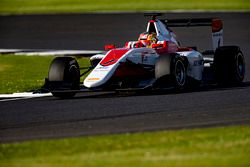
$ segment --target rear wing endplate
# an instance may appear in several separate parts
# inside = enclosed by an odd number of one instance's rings
[[[215,51],[217,47],[223,46],[223,24],[221,19],[215,18],[190,18],[188,19],[171,19],[159,20],[162,22],[168,27],[189,27],[206,26],[210,26],[212,31],[212,38],[213,50]]]

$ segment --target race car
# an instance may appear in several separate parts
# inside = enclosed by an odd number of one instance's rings
[[[117,48],[112,44],[105,46],[106,53],[94,55],[90,59],[91,67],[81,75],[79,65],[76,59],[72,57],[56,57],[52,62],[49,69],[48,82],[47,84],[52,92],[53,96],[61,98],[68,98],[72,97],[78,92],[82,90],[97,91],[101,90],[144,89],[151,90],[155,89],[170,88],[177,90],[183,90],[187,88],[197,87],[203,82],[208,80],[221,85],[239,84],[243,82],[245,73],[245,63],[243,54],[238,46],[223,46],[223,24],[221,19],[215,18],[203,18],[181,19],[158,19],[159,13],[149,13],[144,15],[152,17],[147,24],[146,31],[140,34],[137,41],[127,41],[124,47]],[[198,51],[196,47],[192,47],[180,46],[179,42],[176,38],[176,34],[169,28],[174,27],[191,27],[194,26],[207,26],[212,28],[212,41],[213,49],[202,52]],[[80,77],[87,75],[82,84],[80,83]]]

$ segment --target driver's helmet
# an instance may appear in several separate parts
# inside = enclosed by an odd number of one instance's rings
[[[157,42],[156,33],[153,33],[145,32],[141,34],[140,35],[138,41],[142,43],[145,47],[150,47]]]
[[[147,32],[143,32],[145,33],[140,34],[138,41],[144,45],[145,47],[149,45],[150,45],[150,41],[147,40],[147,39],[149,35],[149,33]]]

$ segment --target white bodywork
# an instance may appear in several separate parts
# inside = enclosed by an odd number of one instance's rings
[[[148,48],[135,48],[130,50],[121,57],[119,59],[116,63],[108,66],[103,66],[99,63],[87,77],[84,81],[84,86],[91,88],[100,86],[106,83],[113,75],[119,65],[123,62],[130,61],[136,64],[140,64],[145,65],[154,66],[157,58],[158,58],[159,55],[156,53],[154,49]],[[100,59],[100,55],[96,56],[98,57],[93,57],[95,58],[99,57]],[[107,55],[110,53],[108,52],[106,55]]]
[[[221,31],[216,32],[212,32],[212,37],[213,47],[214,52],[218,47],[223,46],[223,29],[219,30]]]
[[[90,61],[97,59],[100,60],[104,58],[106,54],[97,54],[95,55],[90,57]]]
[[[187,58],[188,60],[187,76],[188,76],[196,80],[202,80],[202,75],[204,67],[204,62],[203,57],[200,52],[194,51],[188,51],[186,52],[177,52],[178,54]]]
[[[179,45],[176,39],[175,40],[176,36],[173,32],[168,30],[162,22],[158,20],[153,21],[155,22],[149,22],[147,26],[147,32],[151,31],[150,30],[151,23],[152,24],[154,24],[155,29],[157,36],[158,41],[170,41],[174,43],[178,46]]]

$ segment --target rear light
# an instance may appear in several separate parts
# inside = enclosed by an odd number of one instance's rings
[[[222,30],[223,26],[222,20],[218,19],[212,19],[212,32],[220,32],[218,31]]]

